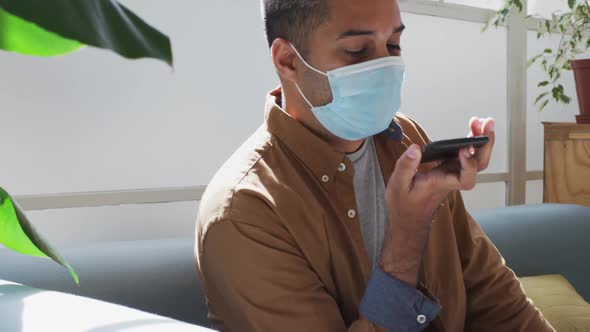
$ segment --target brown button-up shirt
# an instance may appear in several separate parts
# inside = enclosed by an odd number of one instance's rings
[[[381,331],[380,327],[359,315],[359,305],[371,273],[371,263],[365,248],[358,218],[355,195],[353,185],[353,168],[350,160],[285,113],[277,106],[281,91],[275,89],[267,99],[266,121],[228,160],[211,181],[201,201],[196,227],[196,263],[209,306],[209,319],[219,331],[247,332],[254,331],[358,331]],[[442,309],[439,315],[428,327],[428,331],[508,331],[553,331],[540,312],[527,300],[519,282],[494,246],[465,209],[460,192],[451,193],[435,216],[423,261],[420,282],[425,288],[422,292],[437,298]],[[381,134],[374,137],[378,158],[386,182],[393,172],[397,159],[411,143],[425,145],[428,141],[426,134],[413,120],[398,114],[394,120],[403,128],[403,139],[400,143]],[[434,166],[422,165],[422,171]]]

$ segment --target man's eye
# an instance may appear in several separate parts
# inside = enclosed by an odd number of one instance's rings
[[[366,48],[363,48],[359,50],[346,50],[346,53],[353,56],[358,57],[364,56],[367,50]]]
[[[398,53],[401,52],[401,46],[398,44],[388,44],[387,46],[389,51],[392,52]]]

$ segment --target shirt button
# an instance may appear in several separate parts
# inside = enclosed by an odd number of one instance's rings
[[[348,212],[348,217],[351,219],[355,218],[356,214],[356,211],[354,209],[350,209]]]
[[[343,163],[341,163],[338,168],[338,171],[343,172],[346,170],[346,165]]]
[[[420,324],[425,324],[426,322],[426,316],[422,314],[417,316],[417,322]]]
[[[323,175],[322,178],[322,182],[326,183],[329,182],[330,178],[329,180],[329,176],[325,175]]]

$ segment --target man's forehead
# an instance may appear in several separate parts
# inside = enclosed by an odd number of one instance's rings
[[[330,11],[330,22],[333,23],[333,27],[342,30],[376,30],[383,29],[388,26],[392,30],[403,30],[400,11],[396,0],[328,0]]]

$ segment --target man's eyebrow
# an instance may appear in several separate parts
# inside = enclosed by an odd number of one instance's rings
[[[340,35],[337,39],[341,39],[343,38],[355,36],[374,35],[376,31],[368,30],[360,30],[352,29],[354,30],[350,30],[346,31]],[[403,32],[406,28],[406,27],[403,23],[402,25],[394,29],[393,33],[399,33]]]
[[[375,33],[375,31],[367,30],[349,30],[343,33],[337,38],[340,39],[347,37],[357,36],[370,35],[374,35]]]

